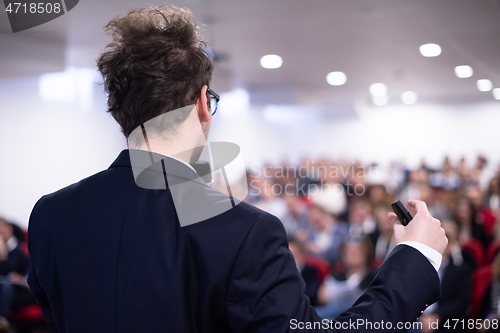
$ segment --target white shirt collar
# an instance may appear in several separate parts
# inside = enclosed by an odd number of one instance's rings
[[[191,165],[185,161],[173,156],[168,155],[164,155],[175,160],[182,163],[187,166],[191,169],[196,173],[197,173],[195,169],[194,169],[192,165]]]

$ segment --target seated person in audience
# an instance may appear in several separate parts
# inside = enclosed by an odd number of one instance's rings
[[[371,184],[367,190],[367,194],[369,202],[373,209],[381,205],[388,205],[392,203],[394,201],[392,197],[388,192],[386,188],[383,184]]]
[[[496,222],[493,229],[493,233],[492,242],[490,246],[495,246],[498,244],[500,244],[500,211],[499,214],[496,218]],[[500,248],[497,248],[493,254],[493,257],[500,252]]]
[[[500,242],[500,174],[491,179],[488,190],[485,197],[485,205],[492,211],[495,218],[495,221],[492,227],[492,235],[493,241]]]
[[[303,240],[306,238],[310,228],[310,223],[308,217],[308,209],[306,205],[300,198],[298,195],[284,195],[283,198],[285,203],[287,207],[287,211],[281,221],[283,224],[286,232],[288,236],[292,236],[297,237]]]
[[[428,179],[428,174],[427,170],[423,168],[417,169],[412,171],[408,170],[407,178],[404,182],[401,187],[397,192],[397,196],[402,202],[406,203],[410,199],[420,199],[421,195],[420,194],[420,190],[422,185],[427,183]]]
[[[309,298],[311,305],[315,306],[318,305],[318,298],[317,296],[320,285],[320,274],[318,270],[315,266],[308,265],[305,260],[305,252],[304,243],[300,240],[294,237],[289,237],[288,240],[289,248],[293,255],[298,269],[299,270],[306,285],[305,293]]]
[[[308,197],[312,203],[320,207],[327,212],[338,218],[344,217],[346,210],[348,201],[347,198],[346,191],[339,191],[340,184],[327,183],[322,186],[320,185],[316,188],[313,187],[309,189]],[[329,181],[333,181],[330,178]]]
[[[483,319],[489,319],[491,324],[491,320],[498,320],[500,323],[500,251],[495,257],[492,266],[492,281],[486,290],[483,296],[480,307],[479,313],[479,317]],[[498,328],[497,330],[490,329],[491,332],[498,332]],[[481,330],[485,332],[489,330]]]
[[[437,187],[441,187],[449,191],[455,189],[459,187],[461,183],[461,179],[459,174],[451,164],[449,157],[445,157],[441,170],[435,173],[430,176],[430,182],[432,186]]]
[[[498,212],[500,212],[500,176],[495,176],[497,177],[492,178],[489,184],[488,190],[486,196],[486,206],[490,208],[492,210]]]
[[[451,213],[447,207],[439,200],[444,189],[437,187],[433,188],[426,184],[422,184],[419,189],[420,195],[420,200],[426,202],[428,208],[431,215],[436,218],[442,221],[444,220],[451,219],[452,217]]]
[[[342,246],[341,262],[343,266],[343,270],[333,275],[327,276],[318,293],[318,301],[325,306],[316,308],[317,312],[321,317],[329,319],[334,319],[351,306],[368,287],[374,277],[375,271],[372,265],[373,261],[373,245],[367,236],[362,238],[353,236],[349,236]]]
[[[438,272],[441,282],[442,298],[437,303],[433,304],[426,309],[419,320],[423,323],[423,328],[422,332],[426,333],[435,332],[462,332],[461,329],[455,330],[443,327],[447,320],[451,320],[455,319],[459,320],[466,319],[466,312],[471,300],[472,294],[472,280],[476,265],[473,259],[467,256],[467,254],[461,249],[459,241],[459,229],[457,223],[450,220],[442,221],[442,226],[448,238],[448,245],[443,255],[443,260],[440,268]],[[428,323],[439,323],[438,329],[434,330],[434,326]]]
[[[353,199],[349,207],[349,234],[352,236],[359,236],[357,237],[365,236],[375,231],[376,227],[376,223],[374,218],[372,214],[372,208],[368,199],[362,197],[358,197]]]
[[[490,241],[486,233],[483,225],[478,223],[477,218],[477,211],[473,202],[469,198],[465,196],[460,196],[456,201],[454,211],[454,220],[458,222],[459,226],[459,239],[461,244],[467,243],[471,238],[479,240],[482,244],[485,250],[488,248]]]
[[[472,201],[477,212],[477,220],[479,224],[482,224],[488,237],[491,238],[493,234],[493,230],[496,219],[495,212],[490,209],[484,202],[484,198],[483,194],[478,185],[473,184],[465,187],[465,191],[468,198]]]
[[[377,262],[383,261],[386,257],[392,250],[395,246],[395,242],[393,237],[394,233],[393,225],[388,216],[388,213],[392,211],[387,205],[382,205],[375,208],[375,216],[377,223],[377,230],[368,236],[374,245],[375,249],[375,258]]]
[[[306,250],[312,254],[327,260],[329,264],[333,264],[340,259],[340,246],[344,241],[348,234],[348,227],[346,223],[337,220],[321,206],[314,204],[310,206],[308,216],[312,226],[311,232],[306,243]]]
[[[486,188],[487,186],[487,181],[486,177],[489,176],[484,172],[488,163],[488,161],[485,156],[479,155],[478,154],[476,161],[476,163],[474,167],[470,169],[469,174],[469,178],[468,176],[469,181],[480,185],[481,188]]]
[[[279,194],[281,194],[280,191],[276,190],[279,186],[273,188],[274,183],[271,179],[267,179],[262,176],[259,182],[254,182],[254,187],[257,185],[260,191],[259,200],[254,203],[255,206],[278,217],[281,220],[287,211],[287,207],[283,199]]]
[[[13,308],[17,308],[36,303],[34,298],[27,287],[25,276],[27,272],[29,261],[28,255],[23,251],[19,237],[24,237],[18,228],[4,219],[0,217],[0,317],[0,321],[8,321],[10,312]],[[17,229],[16,236],[13,232]]]

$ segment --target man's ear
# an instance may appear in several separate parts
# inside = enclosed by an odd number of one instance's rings
[[[201,90],[200,96],[198,97],[196,105],[197,112],[200,120],[200,122],[208,122],[210,119],[211,114],[210,113],[207,102],[208,102],[207,97],[207,89],[208,89],[207,85],[204,85]]]

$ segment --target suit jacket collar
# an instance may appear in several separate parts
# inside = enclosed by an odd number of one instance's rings
[[[113,163],[109,167],[109,169],[116,167],[128,167],[133,168],[136,183],[140,179],[146,177],[143,171],[148,171],[148,182],[149,184],[152,178],[157,178],[161,183],[164,182],[164,177],[163,170],[168,175],[173,177],[180,182],[187,181],[193,181],[205,186],[209,187],[207,183],[195,172],[185,164],[175,159],[168,156],[152,152],[148,152],[143,150],[131,149],[123,149]]]
[[[128,167],[132,169],[134,180],[137,186],[144,189],[155,190],[164,190],[168,189],[171,195],[180,225],[182,227],[203,221],[219,215],[235,207],[240,201],[225,194],[212,189],[207,184],[197,173],[184,164],[167,156],[140,150],[129,149],[121,152],[117,159],[111,164],[110,168],[121,167]]]

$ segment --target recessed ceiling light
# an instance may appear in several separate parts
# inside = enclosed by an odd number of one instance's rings
[[[370,86],[369,91],[372,96],[383,96],[387,95],[388,90],[387,85],[386,85],[382,83],[375,83]]]
[[[492,81],[488,79],[481,79],[477,81],[477,86],[479,91],[485,92],[490,91],[493,87]]]
[[[374,105],[379,106],[384,106],[388,104],[389,100],[389,96],[388,95],[385,95],[381,96],[372,96],[372,101]]]
[[[435,57],[440,55],[442,51],[441,47],[437,44],[433,43],[429,43],[427,44],[421,45],[419,49],[420,53],[425,57]]]
[[[473,68],[467,65],[462,65],[460,66],[456,66],[455,69],[455,73],[458,78],[468,78],[472,76],[473,74]]]
[[[260,63],[263,68],[270,69],[274,69],[278,68],[282,66],[283,62],[282,58],[278,55],[277,55],[269,54],[271,55],[267,55],[263,56],[260,60]]]
[[[331,85],[336,86],[340,86],[345,84],[347,79],[347,78],[346,74],[340,71],[336,71],[334,72],[330,72],[326,77],[327,82]]]
[[[401,94],[401,99],[402,103],[407,105],[411,105],[416,103],[418,99],[418,95],[413,91],[406,91]]]
[[[500,88],[497,88],[493,89],[493,95],[496,100],[500,100]]]

